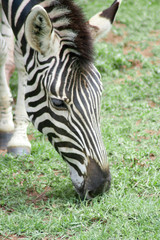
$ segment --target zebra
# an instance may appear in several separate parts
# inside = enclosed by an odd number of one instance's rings
[[[87,23],[80,8],[71,0],[1,0],[2,8],[2,35],[0,35],[0,138],[1,142],[10,139],[7,146],[8,152],[12,152],[17,154],[30,153],[31,147],[26,134],[26,130],[28,125],[28,117],[35,127],[46,136],[56,150],[68,164],[70,172],[71,179],[76,191],[82,199],[91,199],[109,189],[111,182],[111,176],[105,147],[102,139],[100,127],[100,103],[102,91],[102,84],[100,78],[100,74],[93,63],[93,40],[98,39],[101,34],[110,30],[113,21],[121,1],[117,0],[107,9],[95,15]],[[6,61],[7,49],[5,38],[11,38],[13,32],[16,39],[15,56],[15,62],[18,72],[19,79],[17,104],[15,112],[15,126],[13,124],[11,104],[12,97],[6,81],[4,66]],[[15,131],[12,137],[10,136],[15,127]],[[19,142],[15,144],[15,139]]]

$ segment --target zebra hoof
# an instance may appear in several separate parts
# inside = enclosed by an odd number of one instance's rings
[[[31,151],[29,147],[8,147],[7,149],[7,153],[10,153],[16,156],[17,156],[20,155],[18,156],[28,155],[32,152]]]
[[[11,138],[13,134],[12,132],[7,132],[9,133],[5,132],[0,132],[0,149],[7,149],[7,145]]]

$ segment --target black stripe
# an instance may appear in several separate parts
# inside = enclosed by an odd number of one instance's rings
[[[81,152],[83,150],[81,148],[77,147],[74,143],[70,142],[65,142],[67,141],[63,142],[65,141],[61,142],[56,142],[55,145],[56,148],[66,147],[67,148],[73,148]]]
[[[38,128],[38,129],[41,133],[43,130],[43,128],[47,127],[52,128],[54,129],[56,133],[55,134],[57,133],[61,136],[66,136],[73,140],[73,141],[78,142],[78,140],[73,136],[65,130],[59,127],[58,127],[51,122],[51,121],[47,119],[45,120],[44,121],[39,123]]]
[[[93,130],[89,127],[91,134],[89,134],[89,132],[87,131],[86,126],[83,124],[83,122],[81,122],[81,120],[75,111],[73,110],[73,113],[77,121],[75,121],[72,119],[72,121],[75,125],[80,130],[84,140],[85,140],[85,143],[87,147],[89,150],[90,146],[94,149],[94,147],[92,146],[98,145],[97,142],[95,135],[93,134]],[[98,153],[94,151],[94,153],[98,156]],[[88,138],[89,140],[87,140],[86,136],[88,136]],[[79,126],[79,122],[81,126]],[[83,129],[81,128],[82,125]],[[89,146],[89,143],[90,143],[90,146]],[[90,142],[88,143],[88,141]],[[96,143],[96,144],[95,143]]]
[[[54,133],[48,133],[47,135],[48,139],[52,145],[52,140],[56,138],[58,138],[58,136]]]
[[[45,67],[41,69],[38,69],[35,73],[31,80],[28,80],[27,83],[28,86],[32,86],[37,80],[37,78],[38,74],[43,73],[43,77],[47,76],[46,75],[47,70],[46,72],[45,70],[47,69],[48,71],[48,66]],[[28,93],[27,92],[25,96],[27,96]]]
[[[60,87],[59,94],[62,98],[63,96],[64,85],[66,85],[66,82],[71,81],[73,80],[69,78],[68,79],[66,78],[68,73],[68,70],[70,66],[72,63],[72,62],[69,58],[66,64],[66,61],[65,64],[64,71],[63,71],[61,79],[62,79]],[[68,55],[67,53],[66,57],[66,59]]]
[[[74,164],[70,162],[64,157],[63,159],[67,162],[68,162],[68,164],[72,166],[77,172],[79,176],[83,176],[82,172],[81,171],[77,166],[77,165]]]
[[[27,59],[26,62],[26,66],[28,66],[28,65],[31,61],[32,60],[34,59],[34,50],[31,48],[29,50],[29,54]],[[35,65],[35,59],[33,62],[33,64],[30,68],[29,70],[27,67],[27,72],[29,73],[34,69]],[[24,50],[23,49],[23,51],[24,51]],[[24,52],[23,53],[24,55]]]
[[[37,117],[41,116],[43,113],[47,113],[48,111],[48,107],[44,106],[46,107],[44,107],[39,110],[35,112],[29,112],[27,109],[27,112],[29,116],[33,115],[32,121],[33,125]]]
[[[3,9],[7,18],[8,18],[8,0],[1,0]]]
[[[36,101],[31,102],[31,100],[28,105],[31,107],[34,107],[32,108],[36,107],[42,103],[46,102],[46,96],[45,95]]]
[[[82,164],[84,164],[84,159],[82,155],[74,153],[70,153],[66,152],[68,153],[64,152],[61,152],[61,153],[64,158],[67,158],[71,159],[76,160]]]
[[[45,10],[49,13],[52,11],[55,6],[55,2],[53,1],[54,2],[50,2],[49,6],[45,7]]]
[[[42,75],[39,79],[39,84],[38,84],[36,89],[33,91],[26,93],[25,98],[26,99],[29,97],[33,97],[38,95],[41,91],[42,90],[41,87],[40,81],[42,81]]]
[[[12,5],[11,14],[11,19],[12,19],[11,21],[12,29],[16,37],[17,35],[20,30],[22,26],[25,22],[26,18],[31,10],[31,8],[35,5],[40,3],[41,2],[43,1],[39,0],[33,0],[29,1],[29,2],[24,8],[21,12],[21,13],[17,22],[16,27],[14,24],[15,15],[18,9],[23,1],[24,0],[14,0]]]

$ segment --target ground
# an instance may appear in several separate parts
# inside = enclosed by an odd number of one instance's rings
[[[102,75],[103,89],[101,116],[101,126],[103,138],[107,150],[112,176],[112,183],[111,190],[102,196],[96,198],[90,202],[81,202],[75,194],[69,175],[68,168],[46,139],[30,125],[28,132],[32,145],[32,152],[30,156],[16,158],[10,155],[0,156],[0,239],[8,240],[27,239],[68,239],[75,240],[129,239],[134,240],[141,239],[160,239],[160,160],[160,81],[160,40],[159,1],[153,0],[147,1],[129,0],[123,1],[115,23],[111,33],[100,42],[95,45],[95,63]],[[92,4],[86,0],[77,0],[82,6],[89,16],[104,8],[105,0],[99,1],[93,0]],[[16,73],[11,84],[12,90],[15,97]]]

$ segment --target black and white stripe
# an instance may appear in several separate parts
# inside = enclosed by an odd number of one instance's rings
[[[106,184],[110,185],[110,176],[105,148],[103,144],[99,125],[100,103],[102,88],[99,73],[93,64],[93,52],[92,41],[86,24],[83,15],[80,10],[72,1],[66,0],[48,0],[44,1],[36,0],[2,0],[2,5],[8,20],[16,37],[18,45],[22,52],[24,59],[24,63],[28,77],[25,96],[26,108],[28,114],[32,122],[37,129],[48,136],[49,141],[54,145],[56,149],[69,164],[72,181],[76,188],[77,192],[84,196],[88,190],[93,192],[94,185],[97,190]],[[56,36],[56,46],[49,42],[49,48],[46,53],[42,53],[33,49],[28,43],[25,33],[25,23],[28,16],[32,12],[34,5],[39,5],[44,8],[48,15],[52,26],[52,31],[50,35]],[[37,27],[40,32],[41,25]]]

